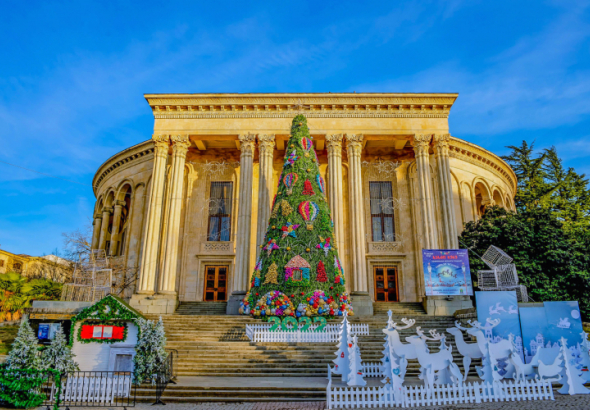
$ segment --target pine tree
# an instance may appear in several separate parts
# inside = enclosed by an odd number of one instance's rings
[[[27,317],[25,316],[21,322],[20,327],[7,359],[8,367],[11,369],[37,369],[41,368],[41,362],[40,357],[38,354],[38,340],[29,324]]]
[[[242,312],[250,311],[254,317],[268,316],[270,311],[262,300],[265,296],[278,291],[285,305],[291,304],[304,310],[298,316],[340,316],[345,312],[352,314],[349,297],[345,292],[344,277],[334,237],[333,223],[326,196],[324,181],[320,174],[317,156],[313,147],[305,116],[297,115],[292,122],[291,135],[286,145],[284,166],[279,182],[278,191],[274,200],[268,228],[263,243],[258,245],[262,248],[251,283],[254,284],[243,302]],[[274,309],[276,314],[295,316],[296,312],[286,309]],[[256,285],[258,274],[262,285]],[[322,306],[319,311],[314,305]]]
[[[166,339],[163,323],[161,317],[158,322],[142,319],[137,320],[140,331],[140,336],[136,348],[136,354],[134,358],[134,374],[136,383],[150,382],[155,385],[157,378],[157,372],[161,370],[167,358],[167,352],[165,351]]]
[[[78,364],[74,360],[75,355],[72,353],[64,334],[61,325],[55,335],[55,337],[48,348],[43,351],[42,356],[42,364],[43,368],[57,370],[62,373],[71,373],[79,370]]]
[[[582,372],[576,367],[576,360],[570,349],[567,348],[567,340],[562,337],[560,341],[561,346],[560,351],[563,357],[563,369],[561,374],[563,386],[558,392],[561,394],[568,394],[572,395],[577,394],[590,394],[590,390],[583,386],[585,382],[581,375]]]
[[[345,382],[348,380],[348,376],[350,371],[349,350],[350,346],[349,344],[350,332],[350,325],[347,319],[347,315],[348,314],[344,313],[344,319],[339,328],[339,342],[337,346],[338,350],[335,353],[337,357],[333,362],[335,366],[333,373],[342,375],[342,381]]]
[[[358,345],[357,335],[354,335],[352,339],[352,345],[349,350],[350,366],[347,383],[351,387],[363,387],[367,384],[363,376],[363,369],[361,356],[360,349]]]

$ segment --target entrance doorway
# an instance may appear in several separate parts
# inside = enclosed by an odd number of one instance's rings
[[[398,277],[397,272],[397,268],[393,266],[373,266],[374,273],[375,295],[375,302],[399,302]]]
[[[209,301],[213,302],[222,301],[226,301],[227,276],[228,266],[205,266],[205,280],[204,301]]]

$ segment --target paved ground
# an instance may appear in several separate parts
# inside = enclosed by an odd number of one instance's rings
[[[590,395],[564,396],[556,394],[556,401],[535,401],[485,403],[475,406],[471,404],[467,404],[427,407],[422,407],[416,408],[422,410],[453,410],[457,409],[508,410],[512,409],[517,410],[542,410],[565,409],[585,410],[590,408]],[[155,410],[159,408],[163,410],[206,410],[210,409],[227,410],[325,410],[325,402],[301,402],[299,403],[236,403],[226,404],[214,403],[192,404],[181,404],[169,403],[164,407],[154,407],[150,404],[138,404],[134,409],[141,410]],[[89,410],[89,407],[71,407],[70,410]],[[45,410],[45,408],[39,408],[39,410]]]

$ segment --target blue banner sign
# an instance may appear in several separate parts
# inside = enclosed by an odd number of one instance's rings
[[[425,292],[426,296],[446,295],[473,295],[471,276],[469,266],[468,252],[466,249],[444,250],[432,250],[422,249]]]

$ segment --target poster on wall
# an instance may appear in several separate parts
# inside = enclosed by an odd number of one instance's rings
[[[486,332],[486,336],[491,339],[492,343],[496,343],[503,339],[508,339],[511,333],[514,337],[514,343],[523,360],[524,360],[523,342],[519,317],[519,312],[516,291],[475,291],[478,321],[483,325],[487,325],[487,319],[500,319],[500,323]]]
[[[426,296],[434,296],[473,295],[471,276],[469,265],[468,250],[464,249],[446,250],[432,250],[422,249],[425,292]]]

